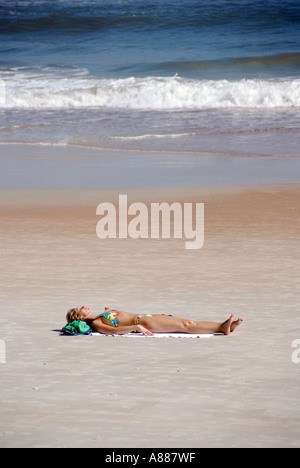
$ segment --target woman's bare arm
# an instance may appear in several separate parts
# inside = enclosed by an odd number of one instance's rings
[[[136,331],[138,331],[144,334],[145,335],[152,336],[152,333],[144,327],[140,325],[123,326],[115,327],[108,325],[103,323],[101,319],[98,319],[94,321],[92,325],[94,329],[98,332],[103,334],[116,335],[121,335],[129,333]]]

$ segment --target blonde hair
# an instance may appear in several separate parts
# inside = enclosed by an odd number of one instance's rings
[[[77,320],[78,316],[78,310],[74,308],[70,309],[67,313],[66,318],[68,324],[72,322]]]

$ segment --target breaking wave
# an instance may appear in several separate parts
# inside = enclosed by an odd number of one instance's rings
[[[56,76],[52,74],[27,73],[17,69],[0,75],[0,108],[90,108],[94,107],[132,109],[162,110],[173,109],[183,110],[190,109],[245,108],[285,108],[300,107],[300,79],[263,80],[255,79],[245,79],[236,81],[222,80],[192,80],[177,76],[169,77],[155,77],[115,79],[104,79],[94,78],[77,73],[73,76]]]

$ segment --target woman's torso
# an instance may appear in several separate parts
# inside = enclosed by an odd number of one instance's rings
[[[106,311],[102,314],[95,320],[101,320],[102,322],[103,323],[107,325],[111,325],[115,327],[122,326],[129,326],[134,325],[137,318],[137,315],[117,310],[111,309],[113,310],[108,310]]]

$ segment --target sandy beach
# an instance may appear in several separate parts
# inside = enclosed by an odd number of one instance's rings
[[[293,340],[300,339],[299,310],[300,184],[216,186],[208,187],[129,189],[120,188],[90,189],[15,189],[1,190],[1,271],[0,276],[1,328],[0,338],[6,345],[5,362],[1,364],[0,447],[299,447],[299,405],[300,366],[292,362]],[[129,340],[113,337],[61,337],[57,331],[65,325],[65,315],[68,309],[83,304],[100,313],[107,306],[134,312],[168,313],[193,319],[222,321],[232,313],[245,319],[243,325],[230,337],[216,336],[208,340],[162,339],[142,338]],[[205,202],[205,244],[201,250],[185,251],[183,239],[98,239],[96,235],[96,206],[103,201],[116,203],[120,193],[126,193],[130,202]]]

